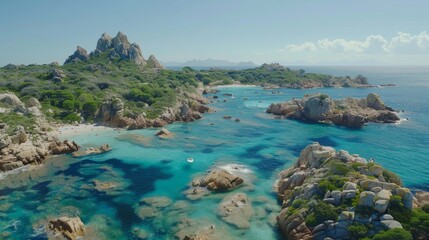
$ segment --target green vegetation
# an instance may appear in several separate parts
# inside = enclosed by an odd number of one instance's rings
[[[36,122],[34,117],[28,117],[14,113],[9,113],[5,114],[0,114],[0,122],[5,123],[8,125],[7,134],[11,134],[16,128],[19,125],[23,126],[26,130],[28,132],[32,133],[34,129],[34,126],[33,126]]]
[[[259,85],[264,84],[270,84],[282,86],[300,81],[326,81],[332,78],[330,75],[322,74],[305,73],[302,69],[298,70],[294,70],[275,64],[265,64],[257,68],[240,70],[230,70],[214,69],[199,71],[196,76],[199,81],[206,85],[210,84],[214,85],[225,84],[229,84],[235,81],[244,84],[255,84]]]
[[[332,205],[325,203],[321,201],[318,201],[316,205],[315,205],[313,209],[313,213],[307,216],[306,220],[306,224],[309,226],[316,226],[328,220],[332,220],[336,221],[338,218],[338,214],[335,210],[335,209]]]
[[[411,240],[412,238],[412,234],[407,231],[403,229],[398,228],[394,228],[386,231],[382,231],[378,233],[371,238],[374,240]]]
[[[361,239],[366,237],[368,232],[368,228],[363,224],[355,223],[357,224],[350,225],[348,229],[349,230],[351,234],[351,238],[352,240],[356,240]]]
[[[319,183],[318,187],[323,190],[324,194],[328,191],[339,190],[342,188],[347,179],[348,178],[338,177],[340,176],[331,175],[333,176],[329,176],[326,178],[322,179]]]

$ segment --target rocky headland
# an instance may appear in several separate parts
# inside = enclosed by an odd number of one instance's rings
[[[29,98],[24,104],[14,93],[2,93],[0,97],[1,108],[3,116],[9,116],[3,118],[0,124],[0,171],[6,172],[30,164],[39,164],[52,155],[71,153],[78,150],[78,145],[74,142],[66,140],[62,142],[58,140],[55,136],[52,136],[51,131],[56,125],[48,121],[41,110],[42,107],[37,99]]]
[[[379,234],[397,234],[398,239],[411,239],[411,233],[415,236],[420,236],[420,230],[409,224],[414,218],[424,216],[429,217],[421,208],[426,203],[415,198],[408,188],[403,187],[399,177],[371,160],[367,160],[355,154],[351,154],[343,150],[337,151],[330,147],[322,146],[318,143],[312,143],[303,150],[295,164],[291,167],[281,172],[275,186],[283,208],[277,218],[280,230],[287,239],[359,239],[365,237],[373,237]]]
[[[348,98],[337,100],[335,100],[325,94],[320,94],[308,95],[301,99],[295,99],[281,103],[272,103],[265,112],[291,119],[293,119],[310,122],[331,123],[352,128],[360,128],[366,123],[370,122],[381,123],[394,123],[400,120],[399,118],[393,109],[385,105],[380,96],[371,92],[367,97],[362,99]]]

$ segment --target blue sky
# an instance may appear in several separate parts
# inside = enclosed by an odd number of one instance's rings
[[[114,36],[119,30],[126,34],[131,42],[136,42],[141,46],[144,56],[155,55],[160,61],[185,61],[195,59],[223,59],[233,61],[253,61],[259,64],[266,62],[277,62],[289,64],[364,64],[429,65],[429,1],[423,0],[400,1],[396,0],[363,0],[359,1],[329,0],[310,0],[306,1],[274,0],[259,1],[251,0],[223,0],[209,1],[197,0],[115,1],[77,0],[73,1],[45,0],[5,0],[0,2],[0,66],[10,63],[49,63],[53,61],[63,62],[75,49],[78,44],[90,51],[94,49],[98,39],[104,31]]]

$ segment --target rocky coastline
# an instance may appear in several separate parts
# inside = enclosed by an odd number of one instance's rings
[[[391,108],[385,105],[380,96],[371,92],[367,97],[362,99],[348,98],[337,100],[335,100],[325,94],[306,95],[303,99],[295,99],[281,103],[272,103],[265,112],[287,118],[310,122],[331,123],[352,128],[359,128],[370,122],[379,123],[395,123],[400,120],[395,111]]]
[[[12,113],[32,121],[32,124],[24,127],[20,125],[16,126],[11,130],[7,123],[0,123],[0,172],[6,172],[31,164],[36,165],[41,163],[45,160],[54,155],[69,154],[73,153],[73,156],[80,157],[88,155],[105,153],[111,150],[109,146],[102,146],[99,148],[81,150],[77,143],[67,140],[59,141],[58,136],[61,125],[48,120],[42,110],[42,106],[36,98],[30,98],[24,104],[15,94],[7,92],[0,94],[1,111],[6,114]],[[167,108],[158,118],[152,119],[145,118],[145,114],[129,114],[125,116],[126,110],[126,106],[122,100],[116,97],[103,102],[98,111],[98,117],[99,125],[115,128],[122,128],[130,130],[154,127],[163,127],[168,124],[179,121],[189,122],[202,118],[202,114],[212,111],[207,105],[207,100],[199,94],[183,93],[176,103],[174,107]]]
[[[351,154],[343,150],[337,151],[330,147],[322,146],[318,143],[312,143],[303,150],[295,164],[291,167],[282,171],[275,185],[279,199],[282,203],[282,209],[277,219],[282,234],[289,239],[351,239],[357,228],[363,229],[363,236],[373,236],[383,231],[403,231],[403,224],[408,224],[403,217],[427,203],[423,201],[423,193],[419,193],[420,199],[414,196],[408,188],[403,187],[399,177],[371,160],[367,160],[356,154]]]

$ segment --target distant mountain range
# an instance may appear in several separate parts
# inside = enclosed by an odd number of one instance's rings
[[[178,66],[203,67],[257,67],[258,65],[250,61],[246,62],[233,62],[225,60],[210,59],[202,60],[198,60],[194,59],[194,60],[183,62],[172,62],[174,61],[168,62],[163,62],[161,63],[165,66]]]

